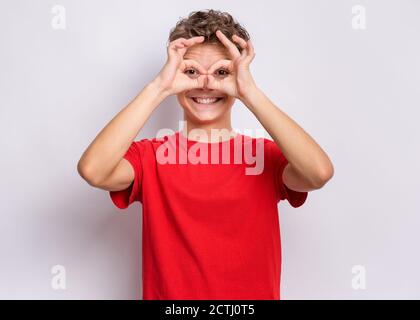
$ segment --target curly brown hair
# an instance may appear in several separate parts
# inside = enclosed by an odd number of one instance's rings
[[[171,29],[168,41],[171,42],[179,38],[183,38],[188,39],[197,36],[204,36],[205,38],[204,43],[216,43],[221,44],[215,33],[218,30],[222,31],[231,41],[233,35],[235,34],[247,41],[251,38],[246,29],[237,22],[229,13],[211,9],[206,9],[208,10],[194,11],[189,14],[187,18],[181,18],[177,23],[175,27]],[[234,43],[241,52],[242,50],[238,44]]]

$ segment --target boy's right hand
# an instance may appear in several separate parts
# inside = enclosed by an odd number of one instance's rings
[[[151,82],[152,86],[146,86],[133,101],[117,114],[97,136],[84,153],[78,163],[77,167],[80,174],[90,185],[109,191],[117,191],[127,189],[135,179],[135,169],[124,156],[137,135],[153,111],[159,104],[160,98],[164,98],[166,94],[176,94],[183,91],[203,86],[207,73],[195,60],[185,60],[184,56],[188,48],[203,41],[205,37],[196,37],[187,39],[180,38],[168,44],[168,60],[156,78]],[[160,93],[156,97],[156,88]]]
[[[184,91],[196,88],[200,88],[203,87],[207,71],[203,69],[199,63],[192,59],[185,60],[184,56],[188,48],[205,40],[203,36],[189,38],[191,39],[180,38],[170,42],[167,48],[168,59],[161,71],[154,80],[154,82],[163,93],[167,95],[172,95]]]

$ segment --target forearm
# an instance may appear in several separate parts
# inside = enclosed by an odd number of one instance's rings
[[[297,123],[270,101],[270,100],[260,89],[256,88],[251,90],[244,101],[247,106],[256,117],[280,148],[290,164],[296,172],[308,181],[311,185],[316,186],[322,185],[324,181],[328,180],[333,172],[332,163],[327,155],[312,137],[301,128]]]
[[[114,169],[122,159],[125,153],[154,110],[162,101],[166,97],[155,80],[144,87],[142,91],[123,109],[101,130],[83,154],[78,164],[79,172],[83,171],[82,175],[90,177],[92,180],[101,181],[111,174]]]

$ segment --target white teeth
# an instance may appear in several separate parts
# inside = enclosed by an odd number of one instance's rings
[[[199,98],[197,97],[192,99],[198,103],[203,104],[210,104],[214,103],[219,99],[217,98]]]

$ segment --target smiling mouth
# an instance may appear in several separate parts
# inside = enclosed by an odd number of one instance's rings
[[[205,105],[211,105],[216,103],[222,100],[224,98],[220,97],[193,97],[191,98],[195,103]]]

